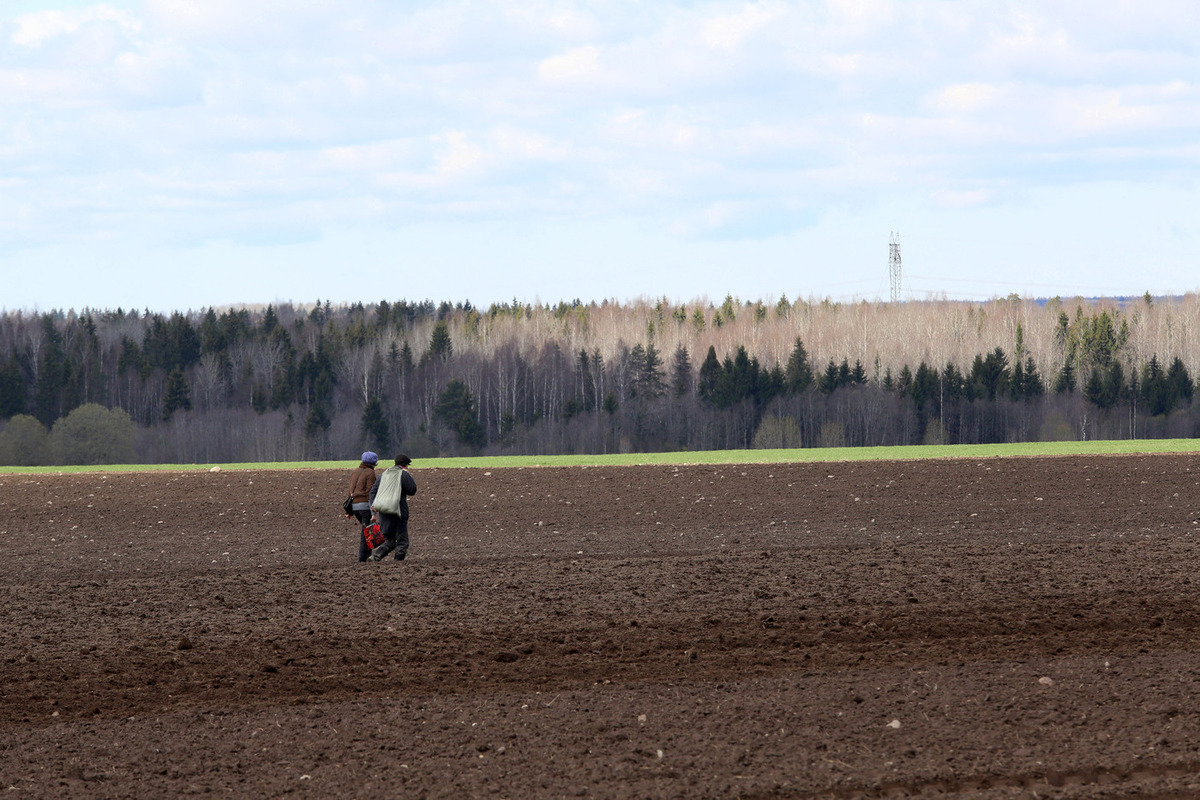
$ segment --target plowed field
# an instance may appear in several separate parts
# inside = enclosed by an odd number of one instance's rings
[[[408,561],[356,564],[357,531],[338,508],[352,464],[340,470],[0,475],[0,787],[10,797],[167,797],[185,795],[368,797],[844,798],[909,796],[1114,798],[1200,795],[1200,455],[717,466],[414,470],[420,491],[412,501],[412,547]]]

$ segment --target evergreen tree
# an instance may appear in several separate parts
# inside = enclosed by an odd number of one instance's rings
[[[642,395],[647,367],[646,348],[638,342],[629,353],[627,362],[628,368],[630,395],[636,397]]]
[[[712,395],[712,403],[718,409],[723,410],[728,408],[737,402],[738,395],[737,379],[732,357],[726,356],[718,373]]]
[[[167,331],[171,349],[172,365],[186,370],[198,362],[201,354],[201,342],[197,333],[187,318],[179,312],[173,312],[167,324]]]
[[[591,361],[590,374],[592,377],[592,388],[594,400],[588,402],[587,407],[589,410],[593,409],[602,402],[603,387],[604,365],[603,357],[598,347],[593,349],[591,356]]]
[[[327,336],[323,334],[318,337],[315,354],[307,373],[301,371],[301,382],[308,385],[307,400],[308,404],[319,404],[323,406],[321,413],[328,416],[328,407],[332,403],[334,391],[337,384],[336,366],[341,354],[335,335]],[[331,334],[335,334],[335,330],[331,330]]]
[[[828,395],[837,389],[839,385],[838,380],[838,370],[837,366],[831,357],[828,363],[818,382],[818,388],[821,393]]]
[[[962,372],[952,363],[948,362],[943,369],[941,375],[941,390],[943,398],[943,409],[946,403],[952,403],[962,399],[967,396],[966,379]]]
[[[744,346],[739,345],[733,359],[727,357],[723,365],[713,395],[713,403],[719,409],[728,408],[747,398],[754,398],[757,394],[759,378],[759,365],[756,359],[751,360]]]
[[[170,419],[176,410],[191,410],[190,389],[184,374],[180,369],[176,367],[168,376],[163,402],[162,418],[165,422]]]
[[[1124,375],[1124,370],[1120,361],[1113,359],[1110,364],[1106,374],[1104,385],[1105,397],[1109,408],[1127,396],[1127,385]]]
[[[583,401],[579,396],[568,398],[563,407],[562,415],[564,420],[569,420],[584,411]]]
[[[1156,355],[1152,355],[1150,361],[1143,365],[1142,376],[1139,389],[1139,396],[1146,414],[1154,416],[1166,413],[1171,407],[1166,377],[1157,359]]]
[[[1106,398],[1104,392],[1104,382],[1099,368],[1094,366],[1083,388],[1083,393],[1086,400],[1100,408],[1106,408]]]
[[[1107,369],[1103,369],[1098,366],[1094,366],[1084,387],[1084,398],[1099,408],[1104,409],[1112,408],[1125,394],[1126,386],[1122,367],[1119,361],[1113,360]]]
[[[791,311],[791,304],[786,294],[783,294],[776,304],[775,309],[776,315],[781,318],[786,319]]]
[[[428,352],[430,357],[438,360],[445,361],[451,359],[453,352],[453,348],[448,326],[445,320],[441,320],[433,326]]]
[[[675,350],[673,358],[671,387],[675,397],[681,397],[690,393],[692,385],[692,368],[687,348],[681,342]]]
[[[411,347],[406,339],[400,349],[399,363],[401,374],[408,375],[413,371],[415,365]]]
[[[505,444],[511,444],[514,431],[516,427],[516,418],[514,414],[511,410],[506,410],[500,415],[499,426],[500,443]]]
[[[1024,372],[1024,366],[1018,359],[1012,367],[1008,389],[1008,393],[1011,399],[1016,400],[1022,399],[1025,379]]]
[[[332,423],[329,413],[324,403],[319,401],[311,404],[306,416],[305,427],[305,433],[309,438],[314,439],[328,431]]]
[[[26,393],[24,377],[19,362],[15,355],[9,357],[0,370],[0,419],[8,419],[16,415],[25,413],[26,407]]]
[[[249,312],[245,309],[227,311],[220,317],[221,338],[226,348],[250,339],[254,331],[254,326]]]
[[[1078,319],[1080,331],[1079,340],[1081,350],[1080,354],[1084,362],[1100,367],[1103,372],[1109,368],[1127,336],[1127,328],[1123,336],[1116,322],[1117,312],[1105,310],[1088,318],[1080,314]]]
[[[255,384],[252,389],[251,394],[251,406],[255,412],[261,415],[266,412],[268,405],[268,401],[264,387],[260,384]]]
[[[150,326],[145,330],[141,351],[149,369],[160,369],[168,372],[174,368],[186,369],[198,362],[202,351],[202,340],[185,316],[175,311],[168,320],[159,315],[153,315]]]
[[[785,371],[781,365],[777,362],[770,371],[759,371],[758,383],[756,393],[756,399],[759,404],[764,407],[768,406],[774,398],[783,395],[786,381]]]
[[[267,337],[272,349],[280,354],[281,360],[274,368],[271,375],[271,392],[267,399],[272,409],[285,408],[293,402],[296,397],[302,393],[303,381],[296,358],[296,351],[289,334],[283,326],[276,326]],[[383,367],[376,365],[381,371]]]
[[[1006,393],[1010,379],[1007,357],[1002,349],[997,347],[985,357],[977,355],[973,362],[970,379],[975,397],[985,398],[993,402],[998,395]]]
[[[200,343],[201,353],[218,352],[223,352],[227,346],[224,333],[218,321],[215,311],[210,307],[203,315],[198,332]]]
[[[856,385],[866,385],[867,381],[865,370],[860,360],[856,359],[854,366],[849,372],[849,383]]]
[[[808,389],[813,383],[813,374],[808,355],[801,338],[797,337],[785,370],[785,390],[790,395],[796,395]]]
[[[465,383],[458,379],[452,379],[441,394],[434,409],[434,417],[453,431],[462,443],[473,449],[481,448],[485,442],[485,434],[478,420],[474,399]]]
[[[1070,393],[1075,390],[1075,371],[1071,359],[1068,358],[1063,364],[1056,377],[1053,389],[1055,394],[1061,394]]]
[[[376,308],[375,328],[380,329],[385,329],[391,326],[391,307],[387,300],[381,300]]]
[[[928,366],[925,362],[921,361],[913,378],[909,392],[919,413],[923,412],[927,403],[932,402],[933,408],[930,413],[936,416],[939,385],[938,371]]]
[[[149,375],[149,368],[142,356],[140,347],[130,337],[122,336],[121,351],[118,357],[117,366],[118,374],[124,374],[128,371],[132,370],[144,378]]]
[[[57,329],[51,316],[47,314],[42,317],[42,329],[43,341],[34,390],[33,415],[44,425],[50,428],[56,420],[70,409],[65,409],[62,402],[63,390],[70,368],[62,343],[62,338]]]
[[[839,388],[849,385],[852,381],[852,374],[848,359],[844,358],[838,367],[836,383],[836,387]]]
[[[661,355],[651,340],[646,347],[645,351],[644,370],[639,381],[643,396],[648,399],[655,399],[663,395],[665,388],[662,359]]]
[[[261,330],[264,335],[269,334],[276,328],[279,323],[276,313],[272,305],[268,305],[261,324]]]
[[[378,397],[374,396],[366,403],[360,422],[360,430],[371,448],[379,452],[388,452],[391,447],[389,426],[382,403]]]
[[[1187,369],[1180,357],[1176,356],[1167,371],[1166,380],[1169,402],[1171,408],[1190,402],[1193,396],[1194,386]]]
[[[73,409],[86,402],[99,401],[104,381],[102,370],[103,353],[92,314],[85,314],[76,320],[68,322],[67,333],[64,337],[64,346],[69,367],[63,390],[63,406],[67,409]]]
[[[737,315],[737,301],[731,294],[727,294],[720,308],[723,320],[727,322],[735,322]]]
[[[596,406],[596,381],[594,376],[590,357],[585,349],[581,348],[577,357],[577,366],[576,370],[578,383],[579,410],[589,412],[594,411]]]
[[[1035,398],[1043,396],[1045,392],[1045,387],[1032,356],[1027,356],[1021,382],[1021,398],[1027,401],[1031,401]]]
[[[697,393],[700,399],[712,402],[717,382],[722,370],[721,363],[717,357],[714,346],[710,345],[705,359],[700,368],[697,386]]]

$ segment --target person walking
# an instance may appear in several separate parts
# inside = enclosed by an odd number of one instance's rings
[[[366,541],[362,528],[372,521],[371,500],[372,492],[376,484],[376,473],[375,468],[379,458],[375,452],[362,452],[360,464],[355,468],[350,477],[349,495],[352,503],[352,513],[359,523],[360,531],[360,538],[358,554],[358,562],[365,562],[369,557],[371,550]]]
[[[405,560],[409,547],[408,521],[409,517],[408,497],[416,494],[417,489],[415,481],[408,468],[412,460],[406,455],[400,454],[395,457],[394,466],[387,469],[371,489],[369,495],[371,507],[378,519],[385,541],[371,552],[368,561],[379,562],[390,553],[394,553],[395,560]]]

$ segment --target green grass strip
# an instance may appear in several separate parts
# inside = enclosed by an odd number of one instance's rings
[[[743,450],[617,454],[461,457],[414,460],[414,469],[462,468],[501,468],[555,466],[613,466],[715,464],[756,464],[930,459],[935,458],[995,458],[1078,455],[1108,455],[1200,452],[1200,439],[1154,439],[1144,440],[1071,441],[1004,444]],[[162,471],[204,471],[218,465],[222,470],[305,469],[350,469],[357,463],[348,459],[335,461],[211,464],[167,464],[79,466],[0,467],[0,473],[52,473]],[[390,465],[390,458],[380,461],[381,468]]]

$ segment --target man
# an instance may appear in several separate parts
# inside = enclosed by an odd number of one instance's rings
[[[417,489],[415,481],[407,468],[412,463],[408,455],[400,454],[395,457],[393,467],[387,469],[371,488],[369,496],[372,510],[380,524],[380,530],[385,538],[384,543],[375,548],[367,560],[377,563],[393,551],[395,560],[405,560],[409,547],[408,523],[409,513],[407,497],[416,494]]]

